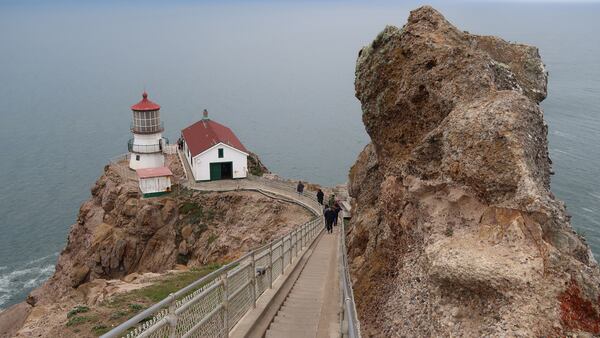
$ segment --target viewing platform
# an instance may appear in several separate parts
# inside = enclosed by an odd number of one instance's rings
[[[165,147],[169,145],[168,139],[164,137],[160,139],[158,143],[152,144],[134,144],[134,138],[129,139],[128,144],[128,151],[136,153],[153,153],[162,152]]]

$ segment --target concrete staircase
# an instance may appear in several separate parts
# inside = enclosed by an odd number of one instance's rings
[[[337,267],[335,263],[337,248],[337,233],[331,234],[324,233],[286,299],[265,334],[265,338],[282,338],[329,337],[339,333],[337,326],[339,326],[337,310],[336,306],[328,306],[328,302],[332,302],[332,297],[339,298],[339,288],[336,287],[337,280]]]

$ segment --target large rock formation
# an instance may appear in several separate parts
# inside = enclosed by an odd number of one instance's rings
[[[458,30],[432,7],[422,7],[412,12],[404,28],[386,27],[371,44],[360,51],[356,69],[356,96],[362,103],[364,125],[372,141],[362,152],[350,173],[350,193],[355,199],[349,246],[356,298],[365,336],[562,336],[574,333],[600,334],[599,269],[585,241],[573,231],[563,204],[550,191],[551,162],[548,156],[547,129],[539,104],[546,96],[547,75],[536,47],[506,42],[496,37],[474,35]]]

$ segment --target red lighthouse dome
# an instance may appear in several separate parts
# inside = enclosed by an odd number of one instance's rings
[[[142,100],[135,104],[131,106],[131,109],[135,111],[150,111],[159,110],[161,106],[153,102],[148,99],[148,94],[144,91],[142,95]]]
[[[160,120],[160,105],[153,102],[148,99],[148,94],[144,91],[142,95],[142,100],[131,106],[133,114],[133,119],[131,127],[131,131],[135,134],[155,134],[163,131],[163,126]]]

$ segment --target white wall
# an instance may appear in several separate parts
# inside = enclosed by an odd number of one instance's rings
[[[129,167],[134,170],[138,169],[151,168],[163,167],[165,162],[164,161],[164,157],[162,153],[141,154],[135,153],[130,153],[130,160]],[[136,159],[136,155],[139,155],[139,160]]]
[[[129,167],[132,169],[155,168],[164,166],[164,158],[163,154],[159,152],[160,153],[152,153],[148,154],[142,153],[131,153],[130,158]],[[154,134],[134,134],[134,150],[136,145],[151,145],[158,144],[162,136],[161,132]],[[136,155],[139,155],[139,160],[136,159]]]
[[[143,194],[168,191],[171,186],[171,179],[167,175],[162,177],[156,177],[140,179],[139,182],[139,187]]]
[[[240,151],[223,143],[219,143],[208,150],[194,157],[193,162],[192,170],[195,180],[202,181],[210,180],[210,163],[227,162],[233,162],[233,178],[243,178],[247,177],[247,155]],[[224,158],[218,158],[218,149],[224,149]]]

